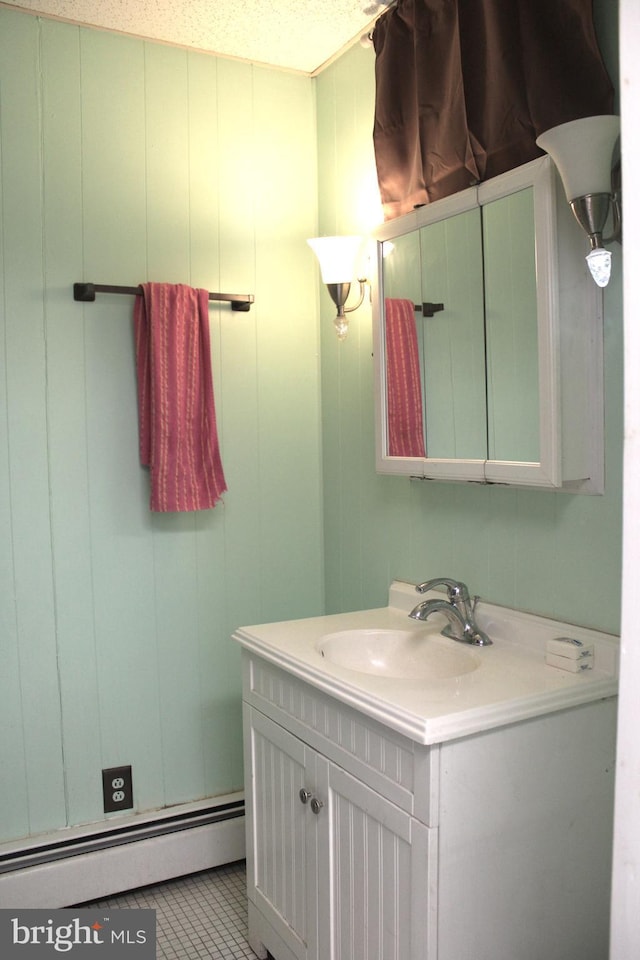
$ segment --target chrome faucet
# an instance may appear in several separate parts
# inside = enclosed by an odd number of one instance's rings
[[[446,586],[448,599],[437,598],[421,601],[408,615],[414,619],[425,622],[433,612],[442,612],[446,617],[449,624],[440,632],[444,635],[460,642],[481,646],[491,645],[492,641],[476,624],[474,614],[479,597],[475,596],[472,602],[466,584],[447,578],[436,578],[416,585],[416,592],[423,594],[441,585]]]

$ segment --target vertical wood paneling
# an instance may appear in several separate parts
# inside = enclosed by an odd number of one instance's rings
[[[13,828],[26,832],[43,831],[64,820],[64,797],[60,703],[57,671],[49,503],[49,480],[47,450],[46,389],[43,282],[44,267],[42,233],[43,197],[38,22],[9,12],[0,35],[0,116],[2,139],[2,224],[4,287],[4,344],[6,352],[6,448],[8,455],[8,493],[11,512],[11,559],[15,620],[9,609],[9,630],[6,638],[8,665],[12,669],[9,726],[17,740],[15,749],[9,745],[8,758],[11,765],[2,776],[3,804]]]
[[[328,595],[339,596],[344,608],[358,606],[362,595],[361,558],[366,527],[362,522],[363,495],[370,482],[360,469],[372,435],[371,325],[369,303],[350,315],[349,333],[346,340],[338,343],[332,321],[336,312],[322,284],[320,290],[322,351],[324,496],[325,503],[325,570]],[[364,234],[375,221],[376,197],[371,188],[371,142],[362,138],[363,125],[370,125],[372,89],[361,74],[370,62],[367,56],[359,57],[354,48],[347,62],[341,60],[317,79],[317,95],[320,217],[320,234]],[[373,551],[370,555],[374,563],[380,553]]]
[[[85,278],[106,282],[135,284],[145,277],[147,267],[146,246],[146,217],[145,72],[145,45],[139,41],[92,30],[81,30],[82,110],[83,151],[82,155],[84,232],[83,243]],[[102,295],[90,309],[94,312],[112,301],[118,309],[128,309],[130,304]]]
[[[190,270],[190,229],[191,199],[190,190],[190,148],[188,55],[186,51],[179,52],[167,46],[145,44],[144,51],[145,115],[144,137],[146,160],[146,214],[148,269],[148,279],[176,283],[188,283]]]
[[[106,295],[84,309],[87,364],[86,398],[93,570],[102,757],[102,767],[132,763],[136,808],[145,809],[164,796],[162,726],[157,619],[164,611],[156,607],[152,522],[147,511],[148,477],[139,467],[132,327],[132,301],[126,297]],[[85,278],[106,277],[102,282],[135,283],[147,278],[145,45],[84,29],[81,33],[82,67],[83,191]]]
[[[95,643],[88,464],[86,440],[86,383],[84,317],[82,308],[70,303],[70,278],[82,278],[82,192],[80,34],[50,20],[42,23],[44,206],[46,277],[47,392],[51,493],[51,523],[55,577],[58,656],[65,751],[65,777],[69,823],[81,822],[95,817],[96,799],[101,793],[100,765],[95,761],[101,754],[101,736],[98,710],[99,696]]]
[[[187,63],[188,81],[189,195],[188,199],[189,219],[189,253],[191,274],[189,281],[192,285],[220,291],[219,272],[219,246],[220,242],[219,213],[220,201],[218,189],[219,179],[220,148],[218,133],[218,60],[213,57],[204,57],[190,52]],[[212,309],[210,315],[212,326],[219,314]],[[219,362],[219,358],[214,355],[214,364]],[[223,306],[222,311],[230,309]]]
[[[0,781],[0,801],[3,812],[3,829],[8,836],[21,836],[29,832],[27,797],[28,789],[22,723],[22,701],[20,685],[20,658],[13,541],[14,537],[14,525],[11,510],[11,461],[9,445],[9,380],[7,344],[7,301],[5,291],[6,247],[12,233],[5,207],[5,196],[10,181],[2,150],[0,150],[0,290],[1,301],[0,328],[0,581],[5,587],[0,594],[0,654],[4,668],[0,672],[0,728],[3,732],[2,757],[2,777]],[[5,104],[7,91],[12,88],[5,83],[4,67],[10,65],[5,58],[5,43],[0,35],[0,48],[3,54],[0,60],[0,138],[2,143],[12,132]],[[14,20],[8,22],[5,35],[7,39]]]
[[[319,358],[314,290],[314,273],[303,238],[312,236],[315,229],[315,200],[309,196],[310,146],[315,141],[312,90],[290,74],[254,69],[255,142],[262,145],[259,152],[261,186],[256,192],[256,343],[258,366],[258,490],[261,524],[261,606],[267,617],[281,605],[285,596],[304,598],[309,580],[322,585],[322,555],[317,549],[310,549],[321,526],[320,503],[321,466],[319,434],[309,430],[305,412],[320,401]],[[290,543],[289,574],[282,578],[283,545]],[[291,138],[291,120],[299,116],[301,137]],[[301,616],[310,614],[307,601],[299,605]],[[292,449],[297,452],[297,464],[292,471],[290,459]],[[284,110],[274,114],[272,103],[282,103]]]
[[[368,305],[350,315],[349,332],[346,340],[337,344],[340,373],[340,408],[336,419],[340,435],[340,498],[342,507],[339,530],[342,546],[341,586],[346,598],[351,596],[356,604],[361,592],[362,569],[361,564],[363,526],[362,519],[362,484],[366,481],[359,468],[363,460],[364,449],[362,427],[365,404],[368,412],[371,407],[364,394],[364,388],[361,350],[368,340],[370,325]],[[361,160],[361,146],[355,134],[357,127],[357,96],[355,90],[350,97],[336,97],[334,106],[337,141],[336,160],[336,234],[359,234],[359,226],[354,213],[360,174],[363,167]],[[343,89],[352,73],[345,64],[337,62],[336,89]],[[335,332],[332,323],[325,323],[322,330],[326,341],[328,336],[335,341]],[[328,300],[327,290],[323,288],[322,296]]]
[[[221,319],[221,361],[219,422],[223,440],[224,466],[229,492],[225,497],[227,611],[231,623],[239,623],[245,610],[248,616],[259,617],[259,599],[254,590],[247,592],[248,605],[242,603],[242,594],[233,587],[245,577],[249,583],[259,583],[259,558],[254,548],[248,557],[243,546],[255,541],[260,521],[256,493],[257,450],[259,430],[257,393],[258,363],[256,343],[256,330],[260,309],[258,304],[249,313],[236,315],[232,322]],[[220,207],[220,282],[223,289],[253,292],[255,286],[255,237],[254,196],[259,159],[255,156],[252,69],[248,64],[221,61],[218,66],[218,143],[224,146],[218,167]]]
[[[260,467],[258,451],[259,440],[257,324],[266,321],[259,300],[249,313],[220,312],[220,371],[216,394],[225,474],[229,490],[224,499],[224,584],[226,636],[241,622],[261,620],[259,588],[261,573],[259,549],[261,519],[258,498]],[[218,96],[217,107],[219,226],[219,281],[221,290],[255,293],[255,196],[257,190],[264,189],[259,178],[259,157],[254,137],[253,68],[248,64],[221,60],[218,64],[217,85]],[[222,639],[222,653],[216,671],[226,691],[223,695],[227,705],[221,730],[226,750],[238,777],[241,739],[239,718],[240,686],[239,653]]]
[[[156,594],[156,633],[165,803],[177,803],[205,794],[203,763],[203,726],[200,714],[185,712],[185,703],[199,703],[201,670],[199,661],[198,612],[198,572],[194,514],[159,514],[152,517],[154,574]],[[190,280],[190,231],[191,203],[198,200],[191,188],[188,55],[164,46],[146,44],[145,49],[145,120],[148,274],[150,279],[184,283]]]
[[[102,818],[101,767],[132,763],[136,810],[144,810],[242,788],[239,651],[229,638],[237,624],[320,612],[322,604],[317,328],[312,269],[304,242],[316,220],[312,81],[30,16],[1,8],[1,113],[3,348],[0,370],[0,529],[2,655],[2,785],[12,783],[0,812],[0,839]],[[101,295],[90,305],[73,303],[70,286],[77,280],[133,285],[148,279],[256,294],[256,305],[248,315],[212,305],[210,315],[214,383],[228,494],[215,510],[196,515],[150,515],[148,472],[139,465],[131,297]],[[271,129],[277,133],[261,161],[259,148]],[[278,161],[286,140],[294,168]],[[283,310],[282,289],[287,278],[292,292]]]
[[[342,569],[343,560],[341,546],[342,541],[341,526],[342,513],[341,480],[344,473],[340,459],[340,428],[342,407],[340,353],[341,346],[332,331],[333,306],[320,278],[320,272],[310,249],[307,255],[313,266],[318,287],[321,353],[322,357],[322,478],[324,503],[328,506],[324,513],[324,574],[326,595],[341,600]],[[333,235],[338,232],[337,214],[336,157],[339,143],[335,117],[335,76],[333,71],[324,71],[315,81],[318,158],[318,234]]]
[[[241,756],[237,740],[239,725],[239,672],[234,655],[235,651],[228,641],[229,631],[226,603],[225,567],[225,540],[226,510],[224,502],[214,509],[194,516],[195,524],[198,656],[201,712],[200,716],[205,796],[219,792],[221,784],[229,784],[229,790],[242,785]],[[188,59],[189,161],[190,283],[212,290],[221,290],[220,276],[219,179],[220,148],[218,128],[218,61],[214,58],[190,54]],[[209,312],[213,378],[218,428],[225,461],[222,431],[222,361],[221,348],[222,332],[240,315],[232,313],[229,307],[210,305]]]

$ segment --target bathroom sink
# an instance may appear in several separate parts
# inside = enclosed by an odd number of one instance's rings
[[[471,651],[457,646],[430,631],[382,629],[363,629],[345,630],[325,635],[319,639],[316,647],[321,656],[335,664],[357,672],[397,679],[432,680],[451,679],[476,670],[479,665],[479,658]]]
[[[476,609],[476,623],[492,639],[492,646],[471,646],[440,635],[447,622],[438,612],[425,623],[408,618],[420,596],[412,583],[392,581],[388,606],[239,628],[233,637],[242,644],[251,679],[252,701],[259,710],[265,696],[272,697],[276,685],[280,689],[282,674],[322,691],[421,745],[438,743],[617,695],[619,639],[600,632],[482,601]],[[546,641],[566,636],[594,646],[592,669],[575,672],[546,660]],[[300,717],[314,714],[303,686],[286,707]],[[330,716],[318,711],[317,722],[327,736],[338,736]],[[289,702],[282,687],[280,696]]]

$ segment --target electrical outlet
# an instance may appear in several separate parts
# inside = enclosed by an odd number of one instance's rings
[[[133,808],[132,767],[128,766],[121,766],[102,770],[104,812],[106,813]]]

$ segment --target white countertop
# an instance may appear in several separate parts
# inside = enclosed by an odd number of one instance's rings
[[[416,594],[414,585],[396,581],[391,585],[388,607],[297,620],[240,627],[232,636],[246,649],[421,744],[438,743],[617,694],[618,637],[501,607],[480,601],[476,611],[477,624],[488,633],[493,642],[489,647],[473,647],[439,636],[445,620],[436,614],[425,624],[408,618],[408,611],[426,597]],[[477,668],[451,679],[396,679],[347,669],[323,657],[318,648],[322,637],[341,630],[364,629],[409,630],[463,650],[477,662]],[[566,635],[594,645],[593,669],[572,674],[545,663],[545,640]]]

